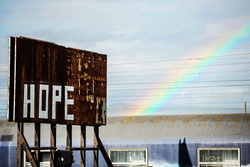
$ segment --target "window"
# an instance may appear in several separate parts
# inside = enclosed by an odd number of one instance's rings
[[[212,148],[197,148],[197,167],[240,167],[240,148],[231,147],[231,148],[214,147]]]
[[[50,150],[40,150],[41,158],[40,167],[50,167]],[[31,164],[26,156],[26,152],[24,150],[24,167],[32,167]],[[34,154],[34,150],[32,150],[32,154]]]
[[[2,135],[1,140],[1,141],[5,142],[12,141],[13,135]]]
[[[112,162],[115,167],[130,167],[140,165],[147,165],[148,159],[148,157],[147,152],[148,152],[147,148],[110,148],[112,149],[108,149],[108,153],[110,158]]]

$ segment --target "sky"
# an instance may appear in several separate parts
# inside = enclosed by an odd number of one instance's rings
[[[235,1],[231,0],[224,1],[212,0],[194,1],[148,0],[83,0],[37,1],[25,0],[19,1],[15,0],[0,0],[0,119],[6,119],[7,112],[8,62],[8,40],[10,35],[16,37],[23,36],[53,42],[60,45],[107,54],[108,61],[107,96],[107,116],[141,115],[193,114],[228,113],[244,113],[244,103],[250,104],[250,1],[242,0]]]

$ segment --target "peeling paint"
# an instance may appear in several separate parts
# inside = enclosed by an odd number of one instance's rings
[[[98,97],[96,97],[96,103],[97,101],[96,108],[96,120],[97,118],[96,122],[101,122],[105,121],[106,123],[106,98]]]

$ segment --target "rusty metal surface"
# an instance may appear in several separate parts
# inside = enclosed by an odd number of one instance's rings
[[[13,48],[14,39],[16,42],[16,60],[15,62],[11,61],[10,64],[10,70],[9,89],[9,97],[11,97],[9,104],[9,121],[18,122],[52,123],[82,125],[106,125],[106,85],[107,63],[107,56],[102,54],[60,46],[53,43],[23,37],[15,38],[10,37],[10,41],[11,45],[10,48]],[[13,77],[16,72],[16,87],[15,85]],[[10,54],[10,59],[13,60],[13,54]],[[34,107],[34,116],[32,110]]]

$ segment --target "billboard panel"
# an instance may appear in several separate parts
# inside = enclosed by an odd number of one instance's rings
[[[9,89],[8,116],[8,121],[19,122],[54,123],[80,125],[106,125],[106,87],[107,65],[107,55],[61,46],[54,43],[37,40],[24,37],[10,37]]]

